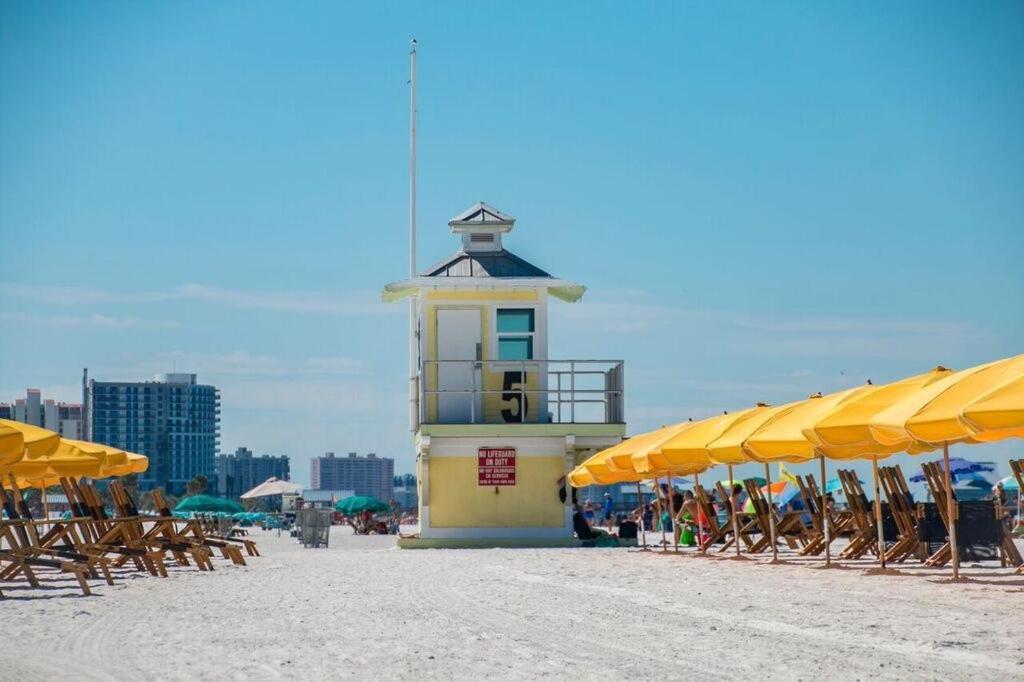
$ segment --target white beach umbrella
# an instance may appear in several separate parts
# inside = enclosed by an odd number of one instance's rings
[[[240,496],[241,499],[248,499],[268,496],[292,494],[297,494],[303,487],[288,481],[281,480],[275,477],[271,477],[264,482]]]

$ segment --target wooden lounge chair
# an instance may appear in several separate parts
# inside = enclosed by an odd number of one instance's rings
[[[927,553],[919,537],[918,530],[918,516],[906,481],[899,466],[880,467],[878,471],[879,479],[897,528],[898,537],[894,545],[886,550],[885,557],[886,562],[901,563],[912,556],[921,561],[925,560]]]
[[[837,474],[842,485],[853,520],[854,532],[848,545],[839,554],[839,559],[855,559],[860,558],[869,553],[877,554],[877,532],[871,507],[855,473],[849,470],[838,470]]]
[[[752,535],[757,532],[756,519],[744,521],[741,515],[742,510],[738,510],[737,515],[736,524],[739,525],[739,538],[743,543],[747,552],[752,552],[755,544],[756,540]],[[728,514],[726,522],[730,533],[734,535],[733,531],[734,523],[731,497],[720,481],[715,483],[717,492]],[[735,537],[730,537],[726,542],[719,550],[721,553],[727,551],[735,541]]]
[[[152,576],[167,577],[164,552],[161,548],[152,547],[137,541],[131,528],[122,522],[109,518],[98,495],[91,486],[85,486],[72,479],[61,479],[61,484],[75,513],[89,520],[87,525],[89,536],[86,547],[105,554],[116,556],[114,566],[121,567],[131,560],[138,570],[147,570]]]
[[[768,503],[756,479],[745,479],[744,484],[753,507],[758,527],[762,532],[762,536],[750,551],[757,552],[771,548],[771,525],[774,520],[775,527],[775,541],[781,539],[786,542],[790,549],[798,550],[808,543],[808,537],[802,519],[802,513],[788,513],[779,515],[775,508]]]
[[[0,503],[9,518],[0,522],[0,544],[6,543],[6,548],[0,551],[0,559],[9,563],[0,570],[0,579],[10,579],[20,574],[34,586],[39,586],[32,568],[46,568],[74,575],[84,595],[92,594],[86,578],[99,578],[98,567],[108,584],[113,584],[107,561],[101,557],[82,551],[72,525],[65,522],[53,522],[49,531],[40,537],[39,526],[48,522],[33,520],[20,491],[12,480],[12,489],[6,492],[0,485]]]
[[[142,516],[130,495],[120,482],[115,482],[110,484],[110,490],[119,507],[119,513],[125,516],[139,517],[152,526],[144,532],[144,539],[161,539],[173,544],[201,548],[204,555],[211,555],[215,549],[226,559],[237,565],[246,565],[239,546],[221,540],[209,538],[202,535],[189,534],[179,531],[177,524],[180,520],[170,514],[148,517]],[[159,492],[155,490],[154,499],[164,500]]]
[[[260,556],[255,542],[247,538],[221,535],[215,532],[210,532],[204,528],[200,520],[196,519],[181,519],[173,516],[161,491],[157,490],[152,491],[154,504],[159,514],[164,517],[169,517],[182,526],[178,533],[182,535],[229,543],[233,543],[243,546],[249,556]]]
[[[94,514],[108,520],[121,531],[121,535],[129,546],[158,551],[162,556],[169,554],[179,566],[190,566],[189,557],[193,560],[198,568],[203,571],[213,569],[209,550],[189,544],[172,541],[157,537],[146,537],[145,518],[138,515],[134,509],[123,506],[122,501],[112,495],[116,515],[108,518],[102,504],[101,497],[93,485],[74,483],[84,496]],[[122,565],[128,561],[129,557],[120,557],[114,565]]]
[[[810,476],[796,475],[796,481],[806,512],[811,518],[811,527],[806,532],[806,544],[799,550],[799,554],[806,556],[817,556],[824,552],[826,546],[824,514],[820,495],[814,495],[813,481]],[[828,544],[832,542],[837,535],[834,525],[829,528]]]
[[[707,533],[703,539],[701,550],[706,552],[711,546],[721,542],[727,547],[731,545],[732,539],[732,525],[728,521],[724,524],[720,523],[714,506],[709,499],[706,492],[702,486],[696,485],[694,490],[699,512],[707,521]]]
[[[938,462],[922,465],[927,485],[937,504],[938,513],[946,528],[948,536],[951,523],[946,498],[946,486],[945,473]],[[992,503],[998,529],[998,545],[999,557],[1002,565],[1021,566],[1024,562],[1013,540],[1012,535],[1000,516],[1002,512],[998,504]],[[942,566],[951,561],[952,555],[949,539],[925,561],[925,566]],[[961,505],[953,492],[954,519],[959,522],[961,513]],[[961,536],[960,551],[969,546],[969,539]]]

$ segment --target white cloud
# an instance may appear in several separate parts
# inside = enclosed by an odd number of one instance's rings
[[[284,291],[246,291],[193,283],[184,284],[168,290],[119,292],[81,287],[69,287],[15,283],[0,283],[0,297],[57,306],[110,305],[181,301],[191,301],[232,308],[265,310],[289,313],[339,315],[376,315],[397,314],[405,311],[402,307],[381,303],[378,293],[370,292]]]
[[[28,313],[5,313],[0,313],[0,320],[21,324],[36,324],[59,327],[102,328],[122,329],[127,328],[174,328],[178,326],[177,322],[162,320],[147,320],[134,317],[112,316],[95,313],[84,315],[40,315]]]
[[[551,314],[555,324],[576,334],[591,336],[595,334],[646,337],[669,337],[692,343],[698,341],[708,347],[715,347],[746,356],[774,357],[781,356],[827,357],[917,358],[923,351],[934,354],[938,358],[953,354],[970,344],[991,339],[991,334],[985,330],[953,320],[937,320],[904,316],[885,317],[848,315],[775,315],[726,310],[695,309],[657,303],[653,296],[646,296],[633,292],[617,292],[602,298],[595,298],[575,305],[552,307]]]

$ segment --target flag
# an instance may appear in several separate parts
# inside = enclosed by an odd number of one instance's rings
[[[797,485],[797,481],[796,476],[789,472],[786,468],[785,464],[780,463],[779,470],[779,475],[781,480],[784,480],[794,485]]]

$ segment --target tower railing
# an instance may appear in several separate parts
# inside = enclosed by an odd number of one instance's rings
[[[421,363],[418,384],[420,388],[420,422],[424,424],[524,424],[566,423],[615,424],[624,423],[624,366],[621,360],[430,360]]]

